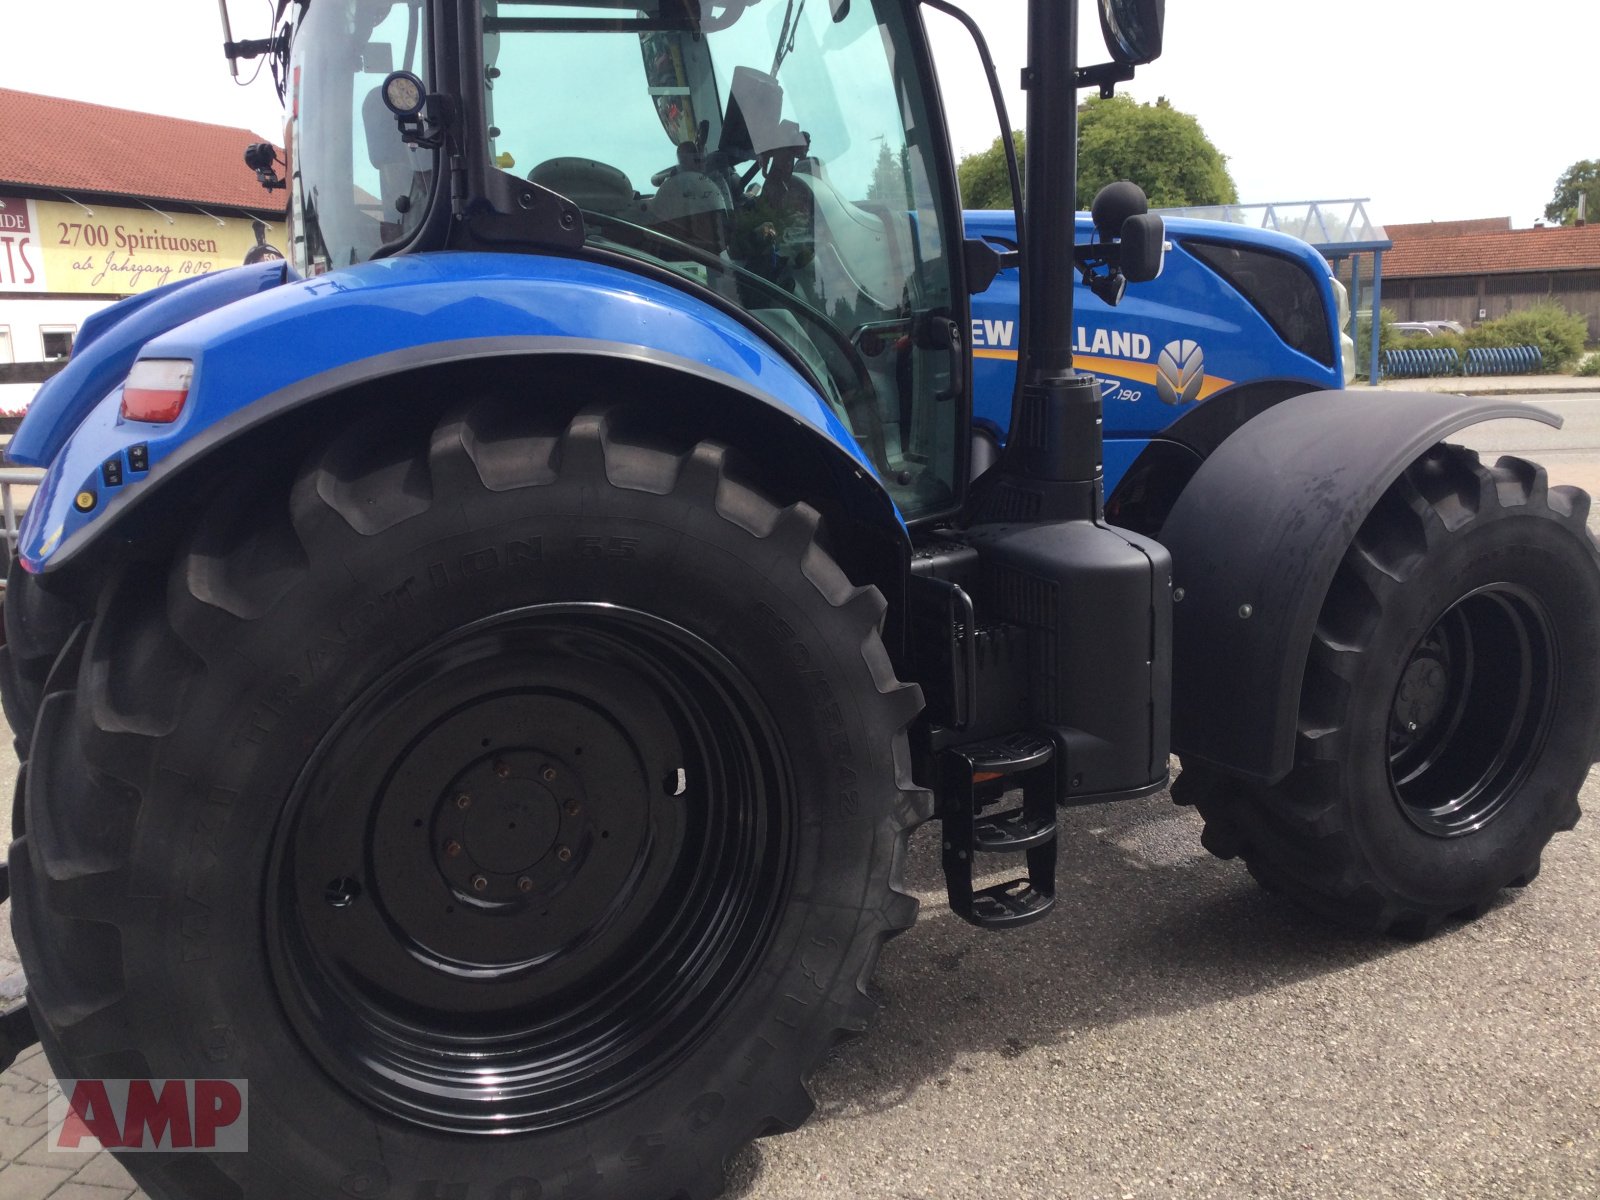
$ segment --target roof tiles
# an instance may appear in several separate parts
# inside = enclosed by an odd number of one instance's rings
[[[1473,234],[1508,232],[1512,230],[1512,219],[1508,216],[1502,217],[1401,224],[1386,224],[1385,229],[1391,239],[1397,241],[1428,237],[1448,237]]]
[[[1600,270],[1600,225],[1581,227],[1554,227],[1448,236],[1429,235],[1417,238],[1396,237],[1396,227],[1387,227],[1395,246],[1383,255],[1382,271],[1385,278],[1411,278],[1579,270]]]
[[[106,194],[276,212],[283,204],[281,193],[270,195],[262,189],[242,160],[244,148],[262,138],[248,130],[144,113],[0,88],[0,186],[8,184],[62,191]]]

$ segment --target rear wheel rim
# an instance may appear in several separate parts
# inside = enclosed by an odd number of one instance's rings
[[[1392,792],[1401,811],[1416,828],[1435,837],[1454,838],[1476,833],[1505,812],[1517,794],[1550,734],[1558,672],[1553,626],[1542,603],[1527,589],[1499,582],[1474,590],[1451,605],[1417,643],[1401,672],[1390,707],[1388,727],[1388,769]]]
[[[439,639],[389,672],[352,705],[308,760],[280,822],[266,891],[267,935],[275,986],[299,1038],[323,1068],[363,1101],[410,1122],[457,1132],[501,1133],[562,1125],[628,1099],[693,1050],[740,991],[769,941],[790,889],[793,792],[776,726],[754,689],[726,657],[687,629],[645,613],[604,605],[553,605],[502,614]]]

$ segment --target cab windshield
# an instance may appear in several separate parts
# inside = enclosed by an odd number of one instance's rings
[[[495,166],[561,193],[582,209],[589,244],[679,273],[741,308],[790,348],[890,487],[908,518],[947,506],[955,490],[959,345],[954,340],[948,233],[935,197],[928,121],[899,0],[654,0],[590,4],[483,0],[489,151]]]

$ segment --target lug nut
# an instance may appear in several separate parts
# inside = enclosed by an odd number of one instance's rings
[[[446,856],[454,858],[460,856],[463,848],[458,841],[451,840],[446,843],[445,848]]]
[[[458,809],[464,810],[470,807],[472,800],[471,795],[464,793],[456,795],[455,804]]]
[[[541,775],[542,779],[546,782],[551,782],[555,780],[557,776],[557,771],[552,765],[546,765],[542,768]]]
[[[566,802],[565,807],[565,811],[570,815],[577,815],[580,811],[580,805],[574,798]]]
[[[511,767],[503,760],[496,760],[493,766],[494,774],[501,779],[507,779],[511,774]]]
[[[557,849],[557,857],[562,862],[567,862],[571,860],[573,856],[572,850],[568,847],[562,846]]]
[[[524,876],[517,879],[517,886],[520,891],[526,893],[531,891],[533,887],[533,881],[528,877]]]
[[[481,892],[487,889],[488,885],[488,881],[484,875],[474,875],[471,881],[471,885],[475,891]]]

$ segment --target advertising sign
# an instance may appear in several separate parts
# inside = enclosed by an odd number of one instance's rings
[[[45,292],[42,248],[34,233],[33,213],[30,203],[24,200],[0,196],[0,290],[34,292]]]
[[[96,204],[85,207],[66,202],[32,200],[0,194],[0,291],[88,295],[124,296],[150,290],[176,280],[269,257],[283,257],[275,247],[283,241],[283,223],[256,222],[244,217],[225,218]]]

